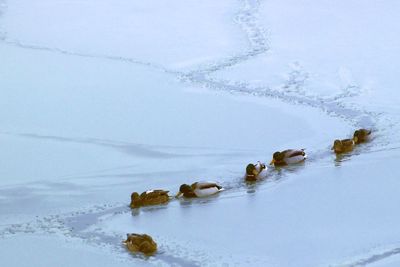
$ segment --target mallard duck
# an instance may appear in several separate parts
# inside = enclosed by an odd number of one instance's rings
[[[221,186],[214,182],[196,182],[191,185],[183,184],[181,185],[178,194],[176,195],[177,199],[180,195],[184,194],[182,195],[187,198],[204,197],[212,195],[217,193],[223,190]]]
[[[157,245],[149,235],[143,234],[137,234],[133,233],[131,234],[127,234],[127,239],[123,242],[126,246],[129,251],[134,252],[140,252],[145,254],[146,255],[150,255],[156,252],[157,248]]]
[[[247,165],[246,170],[245,180],[250,181],[254,181],[258,179],[263,175],[260,174],[265,174],[267,169],[266,165],[260,162],[255,163],[257,164],[253,164],[251,163]]]
[[[352,151],[354,146],[354,141],[351,139],[345,139],[341,140],[335,140],[334,143],[333,147],[330,149],[334,150],[335,153],[342,153]]]
[[[354,132],[353,139],[354,143],[357,144],[364,142],[366,142],[368,140],[370,133],[371,135],[371,130],[363,129],[359,129]]]
[[[274,164],[276,166],[280,166],[297,163],[304,161],[307,157],[307,156],[303,149],[298,150],[294,149],[289,149],[281,152],[276,152],[273,154],[273,158],[271,162],[270,161],[270,165]]]
[[[130,207],[133,208],[137,208],[141,206],[156,205],[168,202],[170,198],[168,194],[169,191],[161,190],[149,190],[151,191],[147,191],[143,192],[140,196],[137,192],[133,192],[131,195],[131,200]]]

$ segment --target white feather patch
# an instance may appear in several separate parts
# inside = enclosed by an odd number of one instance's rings
[[[302,155],[297,155],[299,156],[289,157],[291,158],[286,158],[285,161],[287,164],[291,164],[298,163],[304,160],[306,157]]]
[[[267,174],[268,167],[264,164],[265,168],[263,169],[261,170],[261,165],[258,162],[256,165],[256,170],[259,172],[258,177],[259,178],[265,177]],[[261,171],[260,173],[260,169]]]
[[[204,197],[212,195],[218,193],[220,190],[216,187],[210,187],[212,188],[200,189],[195,189],[194,192],[195,193],[197,197]]]

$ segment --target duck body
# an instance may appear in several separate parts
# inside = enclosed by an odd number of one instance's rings
[[[245,180],[248,181],[255,181],[266,176],[267,169],[266,165],[260,162],[257,162],[257,164],[248,164],[246,168]]]
[[[338,154],[352,151],[354,147],[355,141],[354,143],[353,139],[345,139],[341,140],[335,140],[332,148],[330,149],[334,150],[334,152]]]
[[[355,144],[359,144],[368,141],[369,138],[371,133],[371,130],[364,129],[360,129],[355,131],[353,136],[353,140]]]
[[[149,235],[143,234],[137,234],[133,233],[131,234],[127,234],[127,239],[123,242],[126,246],[129,251],[134,252],[140,252],[146,254],[144,255],[149,255],[154,254],[157,250],[157,245],[154,241]]]
[[[273,158],[270,164],[271,165],[280,166],[284,166],[286,165],[299,163],[303,161],[307,158],[307,156],[304,150],[305,149],[289,149],[280,152],[276,152],[273,154]]]
[[[168,194],[169,191],[162,190],[156,189],[158,190],[154,190],[146,191],[139,195],[136,191],[131,194],[131,202],[130,207],[133,208],[137,208],[141,206],[157,205],[162,204],[167,202],[171,199],[170,198]]]
[[[181,185],[180,190],[176,196],[177,198],[181,195],[186,198],[206,197],[218,193],[223,190],[222,186],[221,186],[214,182],[205,182],[201,181],[203,182],[197,182],[190,185],[185,184]]]

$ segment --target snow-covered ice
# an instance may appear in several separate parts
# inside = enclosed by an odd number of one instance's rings
[[[397,89],[400,39],[398,23],[399,3],[392,1],[263,1],[251,0],[229,1],[106,1],[0,0],[0,266],[7,266],[374,266],[398,266],[400,262],[400,217],[396,213],[399,202],[400,173],[396,168],[400,154],[399,124],[400,120],[400,95]],[[181,183],[215,179],[227,189],[210,199],[174,200],[167,205],[131,211],[128,206],[131,192],[163,187],[175,195]],[[258,160],[268,163],[273,152],[287,148],[306,148],[309,158],[305,163],[277,171],[270,167],[267,179],[247,185],[243,180],[245,165]],[[120,243],[128,232],[148,233],[155,238],[160,251],[150,258],[129,254]],[[373,141],[358,147],[351,154],[337,157],[330,152],[333,139],[350,137],[356,127],[372,127]]]

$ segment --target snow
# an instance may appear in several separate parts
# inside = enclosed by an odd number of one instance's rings
[[[141,61],[164,65],[166,67],[178,69],[190,67],[194,65],[227,56],[246,46],[246,42],[241,38],[242,34],[234,24],[224,22],[232,20],[239,4],[228,0],[216,1],[184,1],[180,0],[166,1],[128,1],[124,0],[112,1],[103,0],[77,1],[39,1],[17,0],[11,2],[8,6],[5,26],[8,30],[8,40],[44,47],[54,47],[78,53],[109,55],[131,58]],[[235,42],[235,46],[230,45]]]
[[[399,43],[399,28],[394,26],[398,23],[397,13],[400,8],[399,3],[395,1],[387,1],[362,3],[358,0],[341,2],[322,1],[318,2],[305,0],[299,1],[263,1],[259,10],[260,26],[268,29],[271,41],[269,50],[266,54],[243,63],[221,71],[214,76],[223,79],[246,81],[258,86],[267,86],[278,88],[286,84],[294,73],[296,78],[305,83],[304,90],[311,94],[327,95],[334,94],[347,87],[356,86],[365,91],[373,84],[386,82],[387,76],[394,78],[393,66],[388,66],[388,61],[395,62],[399,61],[397,50]],[[385,89],[374,88],[373,92],[380,92]]]
[[[399,37],[398,20],[399,4],[393,1],[351,1],[334,3],[329,1],[167,1],[100,1],[0,0],[0,255],[2,265],[11,266],[172,266],[395,266],[399,262],[400,218],[396,213],[398,205],[399,172],[395,169],[399,156],[400,140],[398,135],[400,116],[397,80]],[[130,194],[157,188],[169,190],[171,195],[176,194],[181,184],[213,179],[225,187],[224,191],[212,197],[192,200],[173,200],[167,205],[129,210]],[[255,183],[245,183],[243,177],[246,165],[251,162],[270,162],[273,152],[288,148],[306,148],[308,158],[305,163],[281,169],[269,168],[267,178]],[[120,243],[129,232],[149,233],[159,245],[159,253],[149,258],[129,254]],[[351,137],[355,127],[373,128],[373,139],[348,155],[334,156],[329,149],[334,139]]]
[[[85,267],[94,265],[99,266],[112,266],[116,264],[119,266],[132,266],[132,264],[140,264],[140,266],[153,266],[150,264],[146,264],[146,262],[142,260],[131,258],[113,259],[113,255],[108,251],[107,247],[88,248],[88,247],[82,240],[70,240],[66,242],[56,237],[39,237],[31,235],[27,235],[23,237],[17,237],[12,239],[8,239],[0,243],[0,248],[4,254],[19,252],[19,257],[7,257],[7,266],[72,266],[78,264]],[[37,242],[41,244],[40,246],[36,246]],[[60,253],[59,249],[62,249],[62,253]]]

